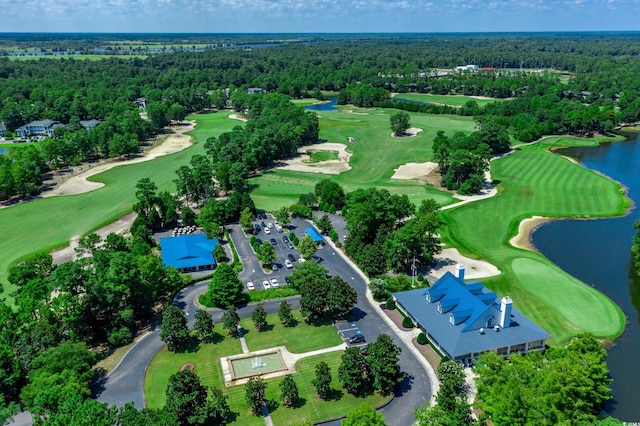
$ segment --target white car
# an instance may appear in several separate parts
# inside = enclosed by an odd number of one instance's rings
[[[268,235],[271,234],[271,230],[267,227],[268,228],[264,228],[265,235],[266,234]]]
[[[267,225],[269,229],[273,229],[274,227],[273,223],[269,222],[268,224],[267,222]]]
[[[248,283],[247,281],[247,289],[250,290],[255,290],[255,286],[254,286],[253,282],[249,281]]]
[[[275,288],[279,287],[279,284],[276,278],[272,278],[270,279],[271,285],[274,289]]]
[[[286,268],[290,269],[294,267],[293,266],[292,262],[288,259],[287,260],[286,259],[284,263],[286,267]]]
[[[300,257],[297,261],[299,262],[297,263],[302,263],[307,262],[305,261],[307,260],[302,257]]]
[[[264,280],[262,283],[262,284],[265,290],[266,289],[270,289],[271,287],[271,285],[268,280]]]

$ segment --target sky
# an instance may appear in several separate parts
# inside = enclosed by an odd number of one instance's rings
[[[202,33],[295,33],[324,32],[328,33],[371,32],[500,32],[563,31],[640,31],[640,0],[0,0],[0,32],[93,32]]]

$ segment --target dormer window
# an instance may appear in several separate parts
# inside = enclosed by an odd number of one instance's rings
[[[449,314],[449,322],[453,325],[455,325],[455,319],[453,314]]]
[[[426,294],[426,301],[429,303],[431,303],[431,295],[428,291]]]
[[[437,310],[441,315],[442,311],[442,304],[440,303],[439,302],[437,306]]]
[[[493,316],[489,316],[486,320],[486,328],[492,328],[494,325],[494,320]]]

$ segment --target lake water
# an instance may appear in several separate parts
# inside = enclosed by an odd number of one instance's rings
[[[328,112],[337,111],[337,108],[335,107],[337,100],[337,96],[332,96],[327,98],[328,102],[320,104],[314,104],[305,106],[306,111],[307,110],[316,111]]]
[[[634,278],[631,261],[632,239],[635,233],[633,225],[640,214],[634,207],[627,216],[617,218],[596,220],[561,220],[546,224],[533,233],[533,241],[538,250],[570,274],[595,287],[607,295],[622,308],[627,318],[627,326],[625,332],[608,351],[608,365],[613,382],[612,387],[614,399],[605,406],[604,412],[623,421],[640,421],[640,409],[637,404],[640,399],[640,324],[639,318],[640,302],[640,282]],[[628,194],[637,206],[640,202],[640,174],[637,169],[640,164],[640,145],[638,134],[625,134],[627,141],[605,144],[598,147],[564,149],[559,152],[577,159],[586,167],[600,172],[620,182],[628,188]],[[594,192],[593,197],[599,196]]]

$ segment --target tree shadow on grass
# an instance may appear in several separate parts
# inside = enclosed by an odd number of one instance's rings
[[[216,332],[214,332],[211,337],[208,341],[208,343],[217,344],[222,342],[225,338],[224,336]]]
[[[307,402],[306,398],[298,397],[291,407],[289,408],[297,409],[302,408]]]
[[[267,324],[264,328],[259,331],[260,332],[266,332],[273,331],[274,327],[274,325],[272,324]]]
[[[335,389],[331,388],[324,399],[326,401],[337,401],[341,399],[344,395],[344,391],[340,389]]]
[[[200,341],[195,338],[191,338],[189,342],[175,351],[177,353],[197,353],[200,348]]]
[[[276,400],[272,399],[271,400],[267,400],[266,405],[267,409],[269,413],[273,413],[275,411],[280,407],[280,403]]]

